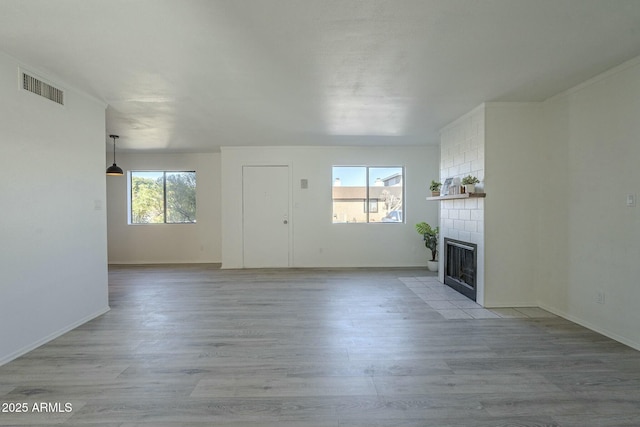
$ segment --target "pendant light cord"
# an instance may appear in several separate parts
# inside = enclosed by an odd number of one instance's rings
[[[116,151],[115,145],[116,143],[116,139],[120,137],[117,135],[110,135],[110,136],[113,140],[113,162],[114,166],[116,163],[116,159],[115,155]]]

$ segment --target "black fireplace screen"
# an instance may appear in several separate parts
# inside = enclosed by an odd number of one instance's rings
[[[470,298],[475,301],[476,297],[477,260],[476,256],[477,250],[477,245],[452,239],[444,238],[445,253],[444,272],[445,284]]]

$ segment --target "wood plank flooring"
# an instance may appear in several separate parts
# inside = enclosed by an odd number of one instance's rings
[[[167,426],[356,427],[489,427],[504,426],[537,427],[640,426],[640,352],[555,316],[528,318],[506,309],[507,318],[447,318],[443,303],[432,303],[411,279],[431,274],[419,269],[352,269],[222,270],[206,265],[164,266],[111,266],[110,271],[110,312],[0,368],[0,404],[27,402],[27,413],[0,413],[0,425],[63,425],[104,427]],[[34,412],[33,405],[43,403],[71,404],[72,411]]]

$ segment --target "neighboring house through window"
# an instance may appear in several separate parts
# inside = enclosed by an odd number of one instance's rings
[[[333,223],[403,223],[403,208],[404,188],[403,184],[404,168],[399,166],[384,167],[380,166],[334,166],[332,170],[333,176],[332,201],[333,207]]]
[[[129,224],[196,223],[196,171],[131,171],[129,177]]]

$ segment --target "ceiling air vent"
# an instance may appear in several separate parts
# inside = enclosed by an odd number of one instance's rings
[[[64,94],[63,90],[59,89],[44,82],[24,72],[22,74],[22,85],[23,89],[31,92],[55,102],[64,106]]]

